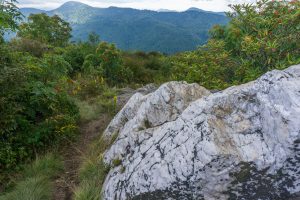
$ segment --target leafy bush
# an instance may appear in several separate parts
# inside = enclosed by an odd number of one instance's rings
[[[211,31],[211,38],[207,44],[199,48],[197,51],[184,53],[173,57],[172,62],[173,66],[171,79],[186,80],[192,82],[197,82],[209,88],[213,88],[221,89],[229,86],[233,84],[243,83],[254,79],[269,70],[276,69],[282,69],[286,67],[300,62],[300,2],[296,0],[290,1],[281,1],[261,0],[254,4],[249,4],[235,5],[231,6],[233,12],[227,15],[232,19],[227,26],[215,26]]]
[[[232,75],[234,73],[236,64],[234,60],[229,52],[225,50],[224,43],[223,41],[210,40],[207,44],[199,48],[197,51],[184,53],[176,56],[172,59],[173,66],[172,71],[173,71],[173,75],[172,79],[179,80],[185,80],[192,83],[196,82],[203,86],[207,88],[214,89],[222,89],[227,87],[233,82],[234,78]]]
[[[131,78],[132,78],[132,74],[131,70],[122,64],[122,59],[120,50],[116,48],[114,44],[109,44],[105,42],[101,42],[98,46],[95,52],[86,56],[83,65],[83,72],[94,75],[102,76],[106,81],[110,85],[121,85],[130,82]]]
[[[102,94],[108,87],[103,77],[95,75],[85,74],[81,75],[80,73],[75,80],[69,80],[69,91],[72,95],[76,95],[78,98],[83,100],[98,96]]]
[[[107,113],[113,115],[115,114],[117,109],[116,95],[116,88],[111,88],[107,85],[102,77],[96,76],[86,75],[82,75],[84,76],[77,77],[76,80],[69,80],[69,91],[72,96],[76,99],[76,104],[79,109],[80,114],[81,122],[89,121],[97,118],[103,113]]]
[[[47,45],[35,40],[25,38],[22,38],[18,39],[13,39],[10,43],[11,48],[16,51],[28,53],[32,55],[40,58],[41,57],[49,50]]]
[[[0,43],[4,42],[3,41],[3,35],[5,31],[10,30],[15,31],[18,27],[17,21],[21,19],[22,17],[22,16],[15,4],[18,1],[14,0],[2,0],[0,6]]]
[[[231,52],[233,57],[238,60],[238,68],[235,74],[237,80],[243,82],[248,81],[272,69],[281,69],[286,67],[289,65],[300,62],[300,8],[300,2],[295,0],[291,1],[280,1],[262,0],[254,4],[231,5],[231,8],[235,11],[227,15],[232,19],[227,26],[223,27],[217,26],[211,31],[213,39],[222,40],[225,44],[226,50]]]
[[[162,73],[164,68],[167,61],[167,60],[162,59],[165,57],[159,53],[153,52],[148,53],[140,52],[131,53],[127,52],[123,52],[122,55],[122,62],[125,68],[129,69],[132,73],[131,80],[130,78],[130,83],[134,83],[145,84],[153,82],[155,82]]]
[[[96,47],[94,44],[84,43],[80,43],[78,44],[72,44],[63,49],[63,55],[62,53],[64,60],[65,60],[70,64],[71,68],[71,75],[74,75],[79,72],[83,72],[84,68],[84,63],[87,56],[94,53],[96,51]],[[95,40],[97,39],[92,39]]]
[[[19,53],[10,53],[11,51],[8,47],[0,46],[4,53],[0,55],[0,60],[4,61],[0,66],[0,72],[1,76],[0,83],[0,91],[1,89],[0,102],[1,113],[0,120],[0,159],[1,165],[0,170],[11,169],[15,166],[28,158],[32,158],[36,152],[44,149],[49,145],[55,144],[64,138],[72,136],[76,131],[77,127],[76,122],[78,118],[78,110],[74,102],[68,96],[65,92],[57,90],[55,80],[60,79],[67,71],[67,66],[61,58],[53,56],[51,57],[47,56],[35,65],[31,63],[31,68],[27,68],[23,61],[32,59],[18,59]]]
[[[55,46],[63,46],[67,45],[69,40],[71,36],[71,29],[70,24],[63,20],[57,15],[55,15],[51,17],[45,14],[46,13],[42,13],[40,14],[32,14],[28,17],[28,21],[21,24],[19,28],[18,36],[22,38],[26,38],[36,40],[42,43],[43,43]]]

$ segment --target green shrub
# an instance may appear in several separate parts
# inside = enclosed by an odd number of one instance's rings
[[[73,95],[77,96],[80,99],[84,100],[88,99],[101,95],[104,91],[108,89],[108,87],[103,78],[99,76],[95,75],[80,75],[76,80],[72,81],[70,81],[69,88],[69,92]]]
[[[95,52],[86,56],[83,65],[83,71],[90,74],[101,76],[104,78],[109,85],[121,85],[129,82],[132,77],[132,73],[130,69],[125,67],[122,63],[122,59],[120,50],[116,48],[114,44],[110,44],[105,42],[101,42],[98,46]]]
[[[283,0],[284,1],[261,0],[254,4],[244,4],[231,6],[233,12],[227,14],[231,20],[226,26],[215,26],[210,32],[212,37],[207,44],[194,51],[172,56],[172,75],[170,79],[183,80],[199,83],[210,89],[222,89],[234,84],[238,84],[250,81],[255,79],[262,74],[269,70],[276,69],[281,69],[300,62],[300,2],[295,0],[291,1]]]
[[[38,62],[34,63],[24,63],[26,60],[32,62],[31,57],[19,59],[19,54],[13,52],[7,47],[1,45],[0,49],[6,49],[0,57],[3,62],[0,66],[0,88],[1,92],[0,97],[0,107],[1,111],[0,122],[0,171],[8,169],[13,170],[16,165],[23,162],[29,158],[33,158],[36,152],[44,150],[50,145],[55,145],[63,139],[75,135],[77,128],[78,110],[74,102],[64,91],[60,91],[57,87],[58,82],[68,71],[68,66],[62,58],[48,55]],[[27,67],[28,64],[32,67]]]
[[[70,75],[72,75],[72,76],[79,72],[83,72],[85,68],[84,66],[87,59],[86,57],[91,54],[95,52],[96,48],[95,46],[87,43],[80,43],[76,44],[72,44],[63,49],[63,53],[62,55],[65,60],[70,64],[71,68]]]
[[[211,32],[213,38],[224,42],[226,50],[231,52],[233,58],[235,58],[238,62],[238,68],[234,76],[237,81],[245,82],[253,79],[269,70],[276,69],[282,69],[290,65],[300,62],[300,5],[300,1],[289,1],[285,0],[281,1],[261,0],[254,4],[231,5],[233,12],[227,15],[232,19],[227,26],[223,27],[217,26]]]
[[[148,53],[140,52],[131,53],[127,52],[123,52],[122,55],[122,59],[124,67],[129,69],[131,71],[132,75],[130,81],[130,83],[136,83],[143,84],[152,83],[159,79],[163,76],[169,77],[168,76],[169,70],[169,60],[163,58],[165,58],[165,57],[159,53],[153,52]],[[167,80],[165,79],[167,78],[163,77],[163,80]]]
[[[18,39],[14,39],[10,42],[10,46],[11,46],[13,50],[21,52],[25,52],[37,57],[41,58],[48,50],[49,52],[49,47],[46,45],[38,41],[30,39],[24,38],[20,38]]]
[[[207,44],[201,47],[196,51],[184,53],[173,57],[172,61],[173,67],[172,69],[173,73],[172,79],[181,80],[185,80],[192,83],[196,82],[205,87],[211,89],[222,89],[230,86],[233,82],[235,78],[231,75],[234,74],[236,64],[230,53],[226,52],[224,45],[225,45],[223,41],[210,40]]]
[[[26,38],[36,40],[42,43],[43,43],[55,46],[65,46],[69,43],[68,42],[71,37],[71,30],[72,30],[68,22],[65,21],[61,19],[58,15],[50,16],[44,13],[39,13],[41,14],[32,14],[27,18],[26,22],[21,23],[19,27],[18,36],[22,38]]]

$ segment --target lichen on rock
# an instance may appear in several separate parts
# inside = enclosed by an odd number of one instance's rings
[[[107,177],[103,189],[103,199],[286,199],[296,196],[300,191],[300,68],[300,64],[282,71],[276,70],[267,73],[255,81],[212,94],[204,88],[196,84],[188,84],[184,82],[171,82],[164,84],[155,91],[146,95],[138,93],[134,95],[112,121],[105,131],[105,136],[111,138],[113,134],[118,133],[117,141],[105,152],[104,161],[109,164],[118,159],[123,165],[112,168]]]

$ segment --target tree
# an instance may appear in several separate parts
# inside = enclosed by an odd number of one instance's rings
[[[19,11],[16,5],[15,6],[16,0],[0,0],[0,39],[1,41],[3,39],[3,35],[5,31],[10,30],[14,31],[16,30],[18,26],[17,21],[21,19],[22,18],[22,14]]]
[[[88,37],[88,41],[91,45],[95,46],[100,43],[100,36],[95,33],[96,32],[91,32]]]
[[[18,32],[18,36],[24,38],[32,39],[37,40],[43,43],[49,44],[55,46],[65,46],[69,43],[68,42],[71,37],[71,30],[72,30],[68,22],[62,20],[59,16],[55,15],[51,17],[47,15],[44,13],[40,14],[31,14],[28,18],[28,22],[26,23],[22,23],[20,26],[20,31]]]

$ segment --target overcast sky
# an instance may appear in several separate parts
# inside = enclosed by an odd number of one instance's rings
[[[142,9],[158,10],[159,9],[167,9],[180,11],[185,10],[191,7],[197,7],[205,10],[216,11],[229,11],[228,4],[233,4],[247,2],[253,2],[256,0],[77,0],[80,2],[96,7],[107,7],[111,6],[124,7],[128,7]],[[69,0],[19,0],[19,7],[31,7],[49,10],[58,7]]]

